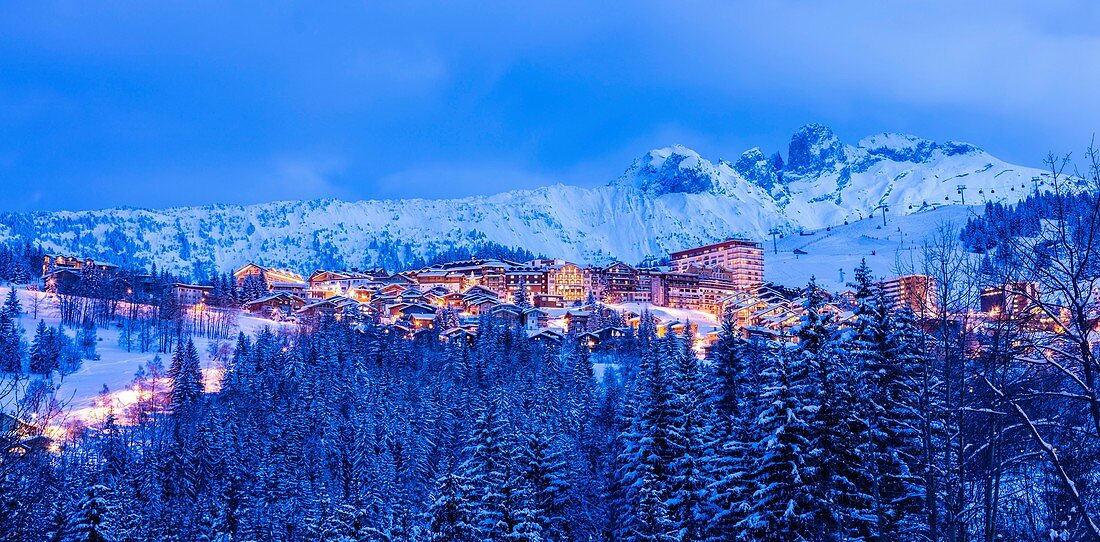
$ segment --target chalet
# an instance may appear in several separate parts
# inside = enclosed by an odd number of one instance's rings
[[[536,294],[532,297],[533,304],[535,307],[544,308],[560,308],[564,307],[564,300],[561,295],[553,294]]]
[[[423,301],[427,303],[437,307],[441,307],[445,306],[444,296],[439,294],[433,290],[429,292],[425,292],[423,296]]]
[[[615,339],[621,339],[629,336],[631,330],[628,328],[617,327],[611,326],[607,326],[591,332],[596,335],[601,343],[603,342]]]
[[[577,340],[582,344],[586,346],[590,349],[594,348],[600,344],[600,340],[599,336],[594,333],[590,332],[585,332],[577,335]]]
[[[4,450],[7,454],[21,456],[35,451],[48,450],[53,443],[52,439],[43,435],[41,428],[37,425],[23,421],[16,417],[0,411],[0,445],[4,446]]]
[[[244,303],[243,308],[250,313],[268,317],[283,318],[290,316],[307,304],[306,300],[298,295],[282,292],[278,292]]]
[[[603,300],[612,303],[621,303],[635,300],[640,294],[637,269],[627,264],[620,262],[615,262],[600,270],[599,274],[603,288]]]
[[[383,333],[395,335],[401,337],[408,337],[412,335],[412,330],[407,326],[397,323],[393,323],[388,325],[383,328]]]
[[[404,320],[409,322],[411,329],[417,330],[434,329],[435,314],[419,313],[415,312],[407,315]]]
[[[521,324],[527,329],[538,329],[547,328],[549,324],[549,314],[542,310],[533,307],[529,307],[525,309],[521,319]]]
[[[309,285],[301,275],[290,271],[264,267],[251,262],[234,271],[233,275],[238,287],[242,287],[249,276],[261,276],[269,292],[282,292],[300,295],[306,295],[309,289]]]
[[[521,321],[524,313],[524,308],[512,304],[500,304],[491,308],[489,312],[492,316],[503,319],[510,324],[522,325]]]
[[[591,312],[586,310],[568,310],[563,318],[565,322],[567,331],[570,333],[581,332],[585,330],[587,326],[587,323],[591,317]]]
[[[67,269],[76,271],[89,269],[107,272],[116,272],[119,268],[117,265],[88,258],[78,258],[73,256],[57,255],[46,255],[43,260],[42,275],[44,276],[56,270]]]
[[[475,332],[462,327],[456,327],[443,331],[440,335],[441,339],[450,342],[465,340],[468,344],[472,344],[476,338],[476,334]]]
[[[425,301],[437,306],[445,306],[447,296],[456,295],[460,297],[460,294],[439,286],[435,286],[428,289],[423,292]]]
[[[347,297],[355,300],[361,303],[371,303],[375,289],[365,286],[351,286],[346,290],[345,295]]]
[[[82,280],[82,276],[79,269],[69,268],[57,268],[43,275],[43,281],[46,291],[63,294],[77,291],[80,286]]]
[[[208,298],[213,289],[213,286],[197,285],[181,283],[174,283],[172,286],[172,293],[177,303],[181,306],[188,307],[207,303]]]
[[[533,260],[526,265],[544,268],[546,291],[547,295],[559,296],[564,303],[572,303],[584,301],[588,292],[585,286],[584,270],[576,264],[562,260]]]
[[[420,303],[426,302],[424,293],[420,290],[416,288],[406,288],[398,296],[401,301],[413,303],[412,302]]]
[[[442,297],[443,306],[459,310],[464,310],[466,306],[464,295],[457,293],[449,293]]]
[[[552,329],[544,328],[537,330],[532,330],[528,332],[528,338],[533,341],[555,344],[560,344],[563,338],[562,332]]]
[[[426,289],[441,288],[451,292],[460,292],[466,287],[467,279],[466,275],[453,271],[430,269],[415,272],[415,279],[420,287]]]
[[[661,323],[656,327],[657,337],[663,337],[670,333],[677,335],[683,335],[687,333],[693,333],[697,330],[697,326],[694,324],[675,321],[671,321],[667,322]]]
[[[385,310],[385,315],[393,322],[404,320],[407,321],[413,318],[414,315],[429,316],[434,320],[437,308],[427,304],[412,302],[397,302],[387,306]],[[418,319],[423,320],[423,318]]]
[[[462,288],[475,285],[480,285],[492,291],[498,296],[509,293],[508,282],[506,274],[510,269],[522,267],[520,263],[503,260],[487,259],[475,259],[469,260],[443,263],[429,269],[457,274],[463,276]]]
[[[801,307],[795,308],[784,305],[773,305],[763,311],[758,312],[753,318],[757,325],[766,328],[783,332],[788,332],[792,330],[801,322],[804,312]]]
[[[477,296],[466,299],[466,312],[477,315],[478,314],[488,313],[490,311],[495,307],[502,304],[500,300],[494,297],[482,296]]]
[[[782,331],[758,326],[749,326],[742,329],[743,336],[748,339],[760,339],[770,341],[786,341],[791,342],[792,336],[783,333]]]
[[[377,290],[376,294],[386,296],[398,296],[406,290],[408,289],[409,285],[402,283],[389,283]]]
[[[499,294],[496,292],[484,286],[476,285],[466,289],[463,293],[464,296],[483,296],[495,298],[499,298]]]
[[[319,270],[310,275],[307,281],[309,288],[309,294],[310,298],[322,299],[338,295],[350,297],[349,292],[356,288],[365,292],[380,285],[371,275],[354,271],[346,271],[340,272]]]
[[[309,303],[296,310],[296,313],[301,317],[317,320],[325,316],[331,316],[338,320],[348,316],[358,317],[364,310],[367,307],[355,300],[344,296],[333,296],[327,298]]]

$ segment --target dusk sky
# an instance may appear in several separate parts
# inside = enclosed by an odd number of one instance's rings
[[[890,131],[971,142],[1008,161],[1038,167],[1048,151],[1080,155],[1100,123],[1100,11],[1095,2],[999,2],[994,14],[986,2],[828,3],[796,1],[757,3],[603,3],[339,2],[317,8],[309,2],[137,2],[8,2],[0,25],[0,210],[84,209],[123,206],[155,207],[330,197],[349,199],[466,196],[561,182],[589,186],[606,183],[649,149],[681,142],[713,160],[734,159],[751,146],[784,152],[791,133],[806,122],[825,123],[851,144],[872,133]]]

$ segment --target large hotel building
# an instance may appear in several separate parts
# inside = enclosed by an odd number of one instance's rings
[[[731,239],[722,242],[672,253],[670,255],[670,264],[672,271],[679,273],[688,273],[692,267],[721,268],[729,272],[733,288],[743,291],[754,291],[762,285],[764,265],[763,250],[760,243],[741,239]]]

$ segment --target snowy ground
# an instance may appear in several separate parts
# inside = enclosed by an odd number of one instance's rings
[[[679,322],[696,324],[700,335],[719,329],[718,323],[714,315],[704,311],[668,308],[644,303],[625,303],[623,304],[606,304],[607,307],[620,312],[628,311],[640,314],[647,310],[661,322]],[[550,327],[564,330],[565,324],[563,318],[566,312],[578,309],[567,307],[565,308],[542,308],[550,317]]]
[[[114,326],[97,330],[99,360],[84,360],[79,370],[60,379],[57,396],[70,410],[69,419],[90,419],[102,415],[104,409],[95,407],[96,400],[105,387],[110,391],[110,403],[119,412],[135,400],[136,396],[129,388],[136,372],[158,354],[154,353],[127,352],[118,346],[119,331]],[[23,316],[19,319],[27,345],[31,344],[38,320],[43,320],[49,326],[56,327],[60,321],[56,303],[47,293],[28,291],[16,286],[17,292],[23,306]],[[207,356],[208,339],[196,337],[195,342],[209,387],[218,385],[217,378],[222,369]],[[286,326],[287,324],[241,315],[238,319],[238,329],[252,335],[264,327]],[[41,298],[37,320],[32,313],[32,297]],[[171,354],[161,356],[165,369],[169,366],[171,358]],[[0,299],[6,298],[9,288],[0,286]],[[71,338],[75,335],[75,331],[66,329]]]
[[[906,216],[887,215],[887,224],[884,228],[881,215],[826,230],[814,230],[812,235],[789,235],[777,242],[778,254],[773,253],[773,246],[770,239],[765,242],[765,280],[788,286],[804,286],[814,275],[819,285],[833,291],[843,291],[845,283],[852,281],[852,271],[864,258],[876,276],[886,278],[920,269],[922,245],[942,226],[951,225],[957,230],[961,230],[968,218],[982,212],[982,206],[948,206]],[[806,255],[795,255],[796,249],[806,252]]]

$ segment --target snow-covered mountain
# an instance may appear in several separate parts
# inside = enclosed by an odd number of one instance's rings
[[[71,212],[8,213],[0,216],[0,241],[39,241],[46,249],[129,263],[156,264],[176,271],[205,273],[214,268],[225,270],[252,260],[308,271],[318,266],[362,266],[406,260],[458,246],[474,246],[488,241],[581,262],[602,263],[614,259],[636,262],[680,249],[733,236],[763,239],[772,227],[788,231],[819,228],[857,220],[883,212],[908,214],[943,205],[991,201],[1014,202],[1034,191],[1032,179],[1043,175],[1039,170],[1007,164],[972,145],[958,142],[938,143],[907,135],[883,134],[867,137],[854,146],[842,142],[826,127],[810,123],[793,135],[786,156],[751,148],[734,161],[711,161],[680,145],[649,151],[609,184],[593,189],[561,185],[453,200],[336,201],[330,200],[279,202],[245,206],[223,205],[152,210],[130,208]]]

